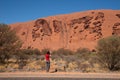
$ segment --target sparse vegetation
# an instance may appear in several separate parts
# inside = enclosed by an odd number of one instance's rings
[[[98,57],[99,61],[102,65],[110,70],[115,70],[120,69],[120,37],[118,36],[110,36],[112,37],[105,38],[98,41],[98,48],[97,46],[98,53]]]
[[[51,52],[51,66],[53,69],[57,69],[59,71],[66,71],[71,72],[69,71],[80,72],[99,72],[101,68],[100,66],[102,62],[102,65],[110,70],[116,70],[120,69],[120,37],[116,36],[113,36],[108,38],[102,39],[98,42],[97,51],[94,50],[90,51],[90,50],[85,48],[76,50],[77,51],[73,51],[66,49],[62,48]],[[44,56],[47,51],[51,51],[48,49],[44,49],[40,51],[37,49],[33,49],[30,47],[26,49],[23,49],[21,48],[22,44],[18,37],[16,35],[14,31],[10,29],[10,27],[4,24],[0,24],[0,72],[9,71],[14,71],[16,70],[21,71],[19,70],[28,71],[41,71],[45,70],[45,60]],[[100,64],[97,63],[98,60]]]
[[[21,48],[21,42],[18,38],[15,33],[15,31],[11,30],[9,26],[4,24],[0,24],[0,63],[7,63],[8,61],[12,56],[13,55]]]
[[[78,49],[78,50],[74,52],[74,51],[67,50],[62,48],[63,49],[56,50],[58,51],[53,51],[52,55],[52,59],[56,61],[57,62],[56,65],[59,71],[60,70],[61,72],[61,68],[62,66],[62,71],[73,71],[77,72],[75,71],[80,72],[88,72],[93,71],[94,66],[93,66],[95,62],[96,61],[92,60],[96,58],[94,57],[96,54],[91,52],[90,50],[85,48],[81,49]]]

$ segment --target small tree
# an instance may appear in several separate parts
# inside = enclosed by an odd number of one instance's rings
[[[115,70],[119,68],[120,68],[120,37],[118,36],[110,36],[112,37],[105,38],[98,41],[98,47],[97,45],[98,54],[99,62],[103,64],[102,65],[106,67],[110,70]]]
[[[0,24],[0,62],[4,63],[7,62],[10,57],[19,50],[22,44],[20,40],[18,38],[15,33],[15,31],[11,30],[9,26],[4,24]]]

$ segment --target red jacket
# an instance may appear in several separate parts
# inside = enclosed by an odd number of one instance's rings
[[[46,61],[50,61],[50,56],[51,55],[47,54],[45,56]]]

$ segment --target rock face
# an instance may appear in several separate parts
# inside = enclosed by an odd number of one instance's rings
[[[113,35],[120,35],[120,10],[93,10],[89,11],[81,12],[69,14],[64,15],[52,16],[44,18],[38,19],[34,21],[27,22],[21,23],[12,24],[10,25],[12,29],[16,30],[17,34],[24,43],[23,46],[23,48],[37,48],[41,50],[44,49],[56,50],[60,48],[63,48],[72,50],[76,50],[79,48],[89,48],[90,50],[94,49],[96,45],[98,40],[105,37]]]

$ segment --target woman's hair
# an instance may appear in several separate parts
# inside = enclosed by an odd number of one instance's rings
[[[48,54],[50,54],[49,50],[47,53]]]

